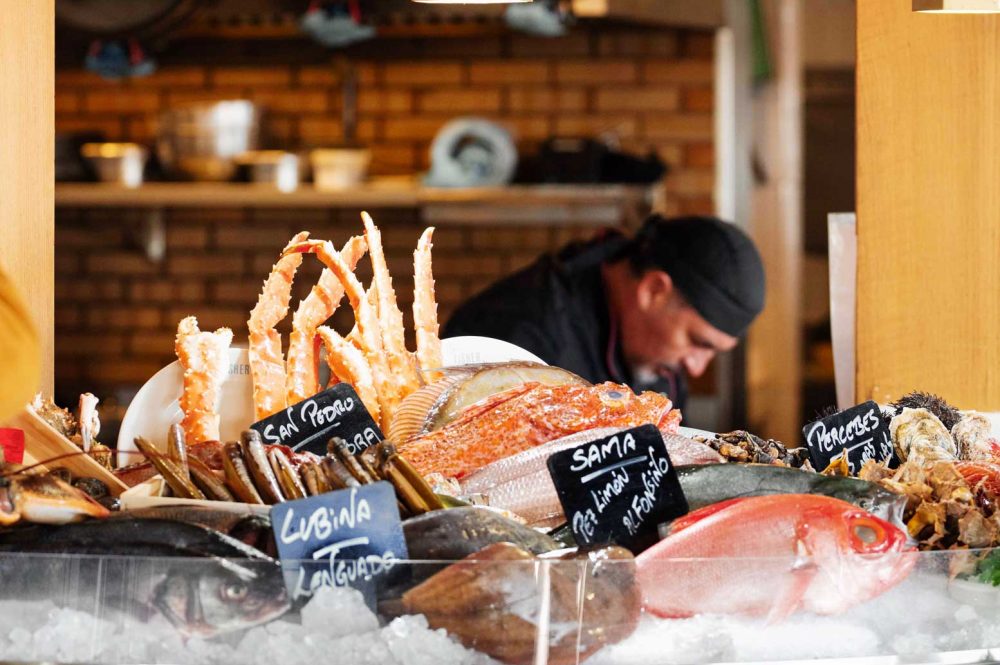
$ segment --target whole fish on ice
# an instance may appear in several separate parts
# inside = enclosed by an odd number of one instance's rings
[[[492,463],[465,476],[460,481],[463,494],[482,494],[490,506],[504,509],[516,514],[533,527],[552,527],[564,521],[563,511],[547,467],[547,459],[553,454],[613,435],[621,429],[604,427],[568,435]],[[707,446],[677,434],[664,434],[663,436],[672,464],[696,464],[720,461],[721,457]]]
[[[905,579],[917,560],[904,531],[848,503],[824,496],[786,494],[730,500],[694,511],[676,521],[669,536],[637,557],[637,573],[645,608],[658,616],[675,618],[706,614],[739,614],[765,617],[776,622],[800,610],[823,615],[839,614],[886,591]]]
[[[449,477],[461,478],[491,463],[570,434],[602,427],[626,428],[652,423],[665,433],[676,433],[681,415],[665,396],[650,391],[636,395],[625,385],[606,383],[593,386],[573,385],[552,386],[529,382],[489,397],[466,408],[448,426],[399,444],[399,452],[422,474],[437,472]]]

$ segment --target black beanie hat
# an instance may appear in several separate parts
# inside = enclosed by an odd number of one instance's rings
[[[735,225],[710,217],[690,217],[667,219],[653,214],[643,225],[636,235],[627,253],[634,268],[641,273],[654,268],[665,271],[685,298],[708,323],[723,332],[735,337],[741,336],[764,307],[765,295],[765,276],[761,258],[751,239]]]

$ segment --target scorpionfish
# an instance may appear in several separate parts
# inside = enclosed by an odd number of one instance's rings
[[[399,444],[398,451],[422,474],[440,473],[447,477],[460,478],[498,460],[570,434],[601,427],[628,428],[652,423],[666,434],[676,433],[682,416],[668,398],[654,391],[636,394],[627,386],[608,382],[592,386],[574,385],[549,386],[534,382],[529,382],[489,397],[466,408],[450,423],[442,428]]]

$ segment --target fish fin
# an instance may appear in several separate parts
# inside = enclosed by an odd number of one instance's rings
[[[812,562],[811,554],[804,540],[797,539],[795,544],[797,556],[789,575],[791,581],[781,594],[777,597],[766,619],[766,624],[771,625],[782,622],[798,610],[807,591],[818,571],[817,566]]]
[[[739,497],[725,500],[697,509],[682,516],[670,523],[669,528],[669,535],[675,534],[695,524],[744,500],[749,497]]]

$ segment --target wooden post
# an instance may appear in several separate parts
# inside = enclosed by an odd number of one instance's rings
[[[753,194],[753,217],[750,228],[764,261],[767,278],[766,308],[751,328],[748,346],[748,411],[750,427],[794,446],[801,438],[801,405],[802,349],[801,304],[803,247],[802,239],[802,108],[801,15],[805,6],[800,0],[768,0],[762,4],[773,55],[774,71],[772,79],[756,90],[753,111],[755,155],[767,178],[757,185]]]
[[[1000,411],[1000,115],[1000,15],[914,14],[911,0],[858,0],[857,207],[858,254],[856,399],[890,400],[914,389],[936,392],[963,408]]]
[[[0,9],[0,266],[18,287],[25,298],[40,333],[42,345],[42,390],[51,394],[53,387],[54,172],[54,0],[2,2]]]

